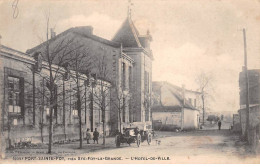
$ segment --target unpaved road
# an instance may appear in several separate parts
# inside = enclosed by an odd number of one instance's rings
[[[228,130],[219,130],[212,129],[208,130],[203,130],[187,132],[156,132],[157,135],[150,146],[144,141],[139,148],[134,142],[130,147],[128,144],[123,144],[120,148],[116,148],[114,138],[107,138],[107,145],[105,147],[100,144],[93,144],[87,145],[85,140],[83,144],[83,149],[77,149],[79,144],[78,141],[70,144],[54,145],[52,154],[46,154],[47,150],[46,148],[38,149],[40,148],[30,149],[17,149],[8,151],[6,161],[11,160],[14,158],[19,158],[13,162],[18,163],[23,161],[23,163],[34,163],[37,161],[31,160],[22,161],[25,159],[18,160],[20,157],[25,158],[26,156],[39,158],[54,157],[60,156],[65,159],[61,161],[43,161],[41,159],[40,163],[149,163],[147,164],[156,163],[231,163],[260,163],[260,159],[259,154],[250,153],[245,143],[239,141],[239,138],[237,134],[233,134]],[[161,141],[160,145],[156,144],[156,139]],[[112,161],[111,159],[117,159]]]
[[[134,143],[132,146],[124,145],[120,148],[113,149],[94,152],[92,153],[82,154],[81,157],[114,157],[119,156],[123,160],[115,162],[122,163],[260,163],[260,157],[254,154],[248,153],[244,145],[238,142],[238,136],[234,134],[231,134],[229,130],[202,130],[204,131],[184,132],[180,133],[172,132],[158,132],[160,136],[165,136],[159,140],[161,140],[161,145],[156,144],[155,139],[151,145],[149,145],[145,142],[138,148]],[[107,161],[108,163],[111,161]]]

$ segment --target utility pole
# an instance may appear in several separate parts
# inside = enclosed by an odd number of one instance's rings
[[[247,62],[247,52],[246,37],[246,32],[244,28],[243,30],[244,46],[244,68],[245,66],[244,70],[245,74],[246,90],[246,120],[245,135],[247,141],[248,141],[248,137],[249,123],[249,111],[250,113],[249,104],[249,84],[248,77]]]

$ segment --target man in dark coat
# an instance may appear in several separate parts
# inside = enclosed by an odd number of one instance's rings
[[[94,133],[93,131],[93,135],[94,145],[96,140],[98,145],[99,133],[97,130],[97,129],[96,127]]]
[[[219,131],[221,128],[221,121],[219,119],[218,124]]]

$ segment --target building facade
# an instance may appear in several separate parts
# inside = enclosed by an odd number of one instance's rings
[[[111,93],[111,99],[110,126],[112,130],[121,129],[131,126],[131,122],[141,122],[151,124],[151,103],[152,73],[152,63],[153,57],[150,48],[150,42],[152,38],[148,30],[147,35],[140,35],[134,25],[130,16],[129,15],[111,41],[97,36],[93,34],[93,28],[89,26],[77,27],[69,29],[53,37],[47,41],[31,49],[27,50],[27,54],[32,54],[35,52],[45,53],[47,42],[51,49],[55,50],[56,47],[61,47],[59,54],[63,53],[66,47],[62,47],[66,42],[71,41],[72,48],[80,47],[79,51],[83,48],[87,50],[86,56],[90,57],[85,63],[86,70],[93,74],[96,74],[98,78],[108,81],[112,84]]]
[[[246,86],[245,71],[243,67],[243,71],[239,73],[239,78],[240,98],[240,108],[238,111],[239,116],[240,120],[240,124],[243,137],[247,134],[246,138],[247,137],[250,144],[255,145],[257,141],[257,143],[258,143],[260,131],[260,107],[259,109],[260,101],[260,70],[258,69],[254,69],[248,70],[248,83],[249,87],[248,91],[249,95],[249,126],[246,132],[246,128],[247,117],[246,100]]]
[[[182,130],[199,129],[200,99],[200,93],[195,91],[187,90],[183,87],[183,88],[170,84],[166,82],[153,82],[153,98],[152,111],[154,127],[155,129],[168,130],[184,129]]]
[[[0,51],[1,75],[0,73],[1,101],[1,127],[3,138],[7,147],[14,146],[21,142],[28,140],[34,143],[47,143],[48,141],[50,112],[49,105],[50,107],[49,74],[49,70],[47,62],[38,60],[41,58],[36,59],[30,55],[10,48],[5,46],[1,45]],[[57,71],[56,75],[58,79],[55,80],[55,94],[53,110],[53,142],[69,140],[79,139],[79,112],[77,106],[76,87],[74,71],[70,70],[70,79],[63,79],[66,72],[64,68],[54,65],[52,65],[53,70]],[[100,109],[96,102],[101,95],[99,94],[101,80],[95,80],[95,86],[90,86],[86,84],[89,79],[86,75],[81,75],[79,82],[81,90],[82,103],[81,106],[81,115],[83,135],[84,137],[85,135],[86,128],[97,129],[101,132],[103,124]],[[106,99],[104,104],[108,106],[105,113],[106,117],[105,124],[107,134],[110,130],[110,99]],[[108,91],[109,91],[111,86],[109,82],[103,81]],[[41,70],[36,72],[35,68],[37,64],[41,63]]]

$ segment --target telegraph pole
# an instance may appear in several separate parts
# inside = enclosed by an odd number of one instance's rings
[[[243,33],[244,45],[244,65],[245,69],[244,67],[245,74],[246,90],[246,124],[245,131],[246,129],[245,134],[246,139],[248,142],[248,138],[249,122],[249,111],[250,113],[249,104],[249,84],[248,77],[247,62],[247,52],[246,37],[246,33],[245,29],[243,29]]]

